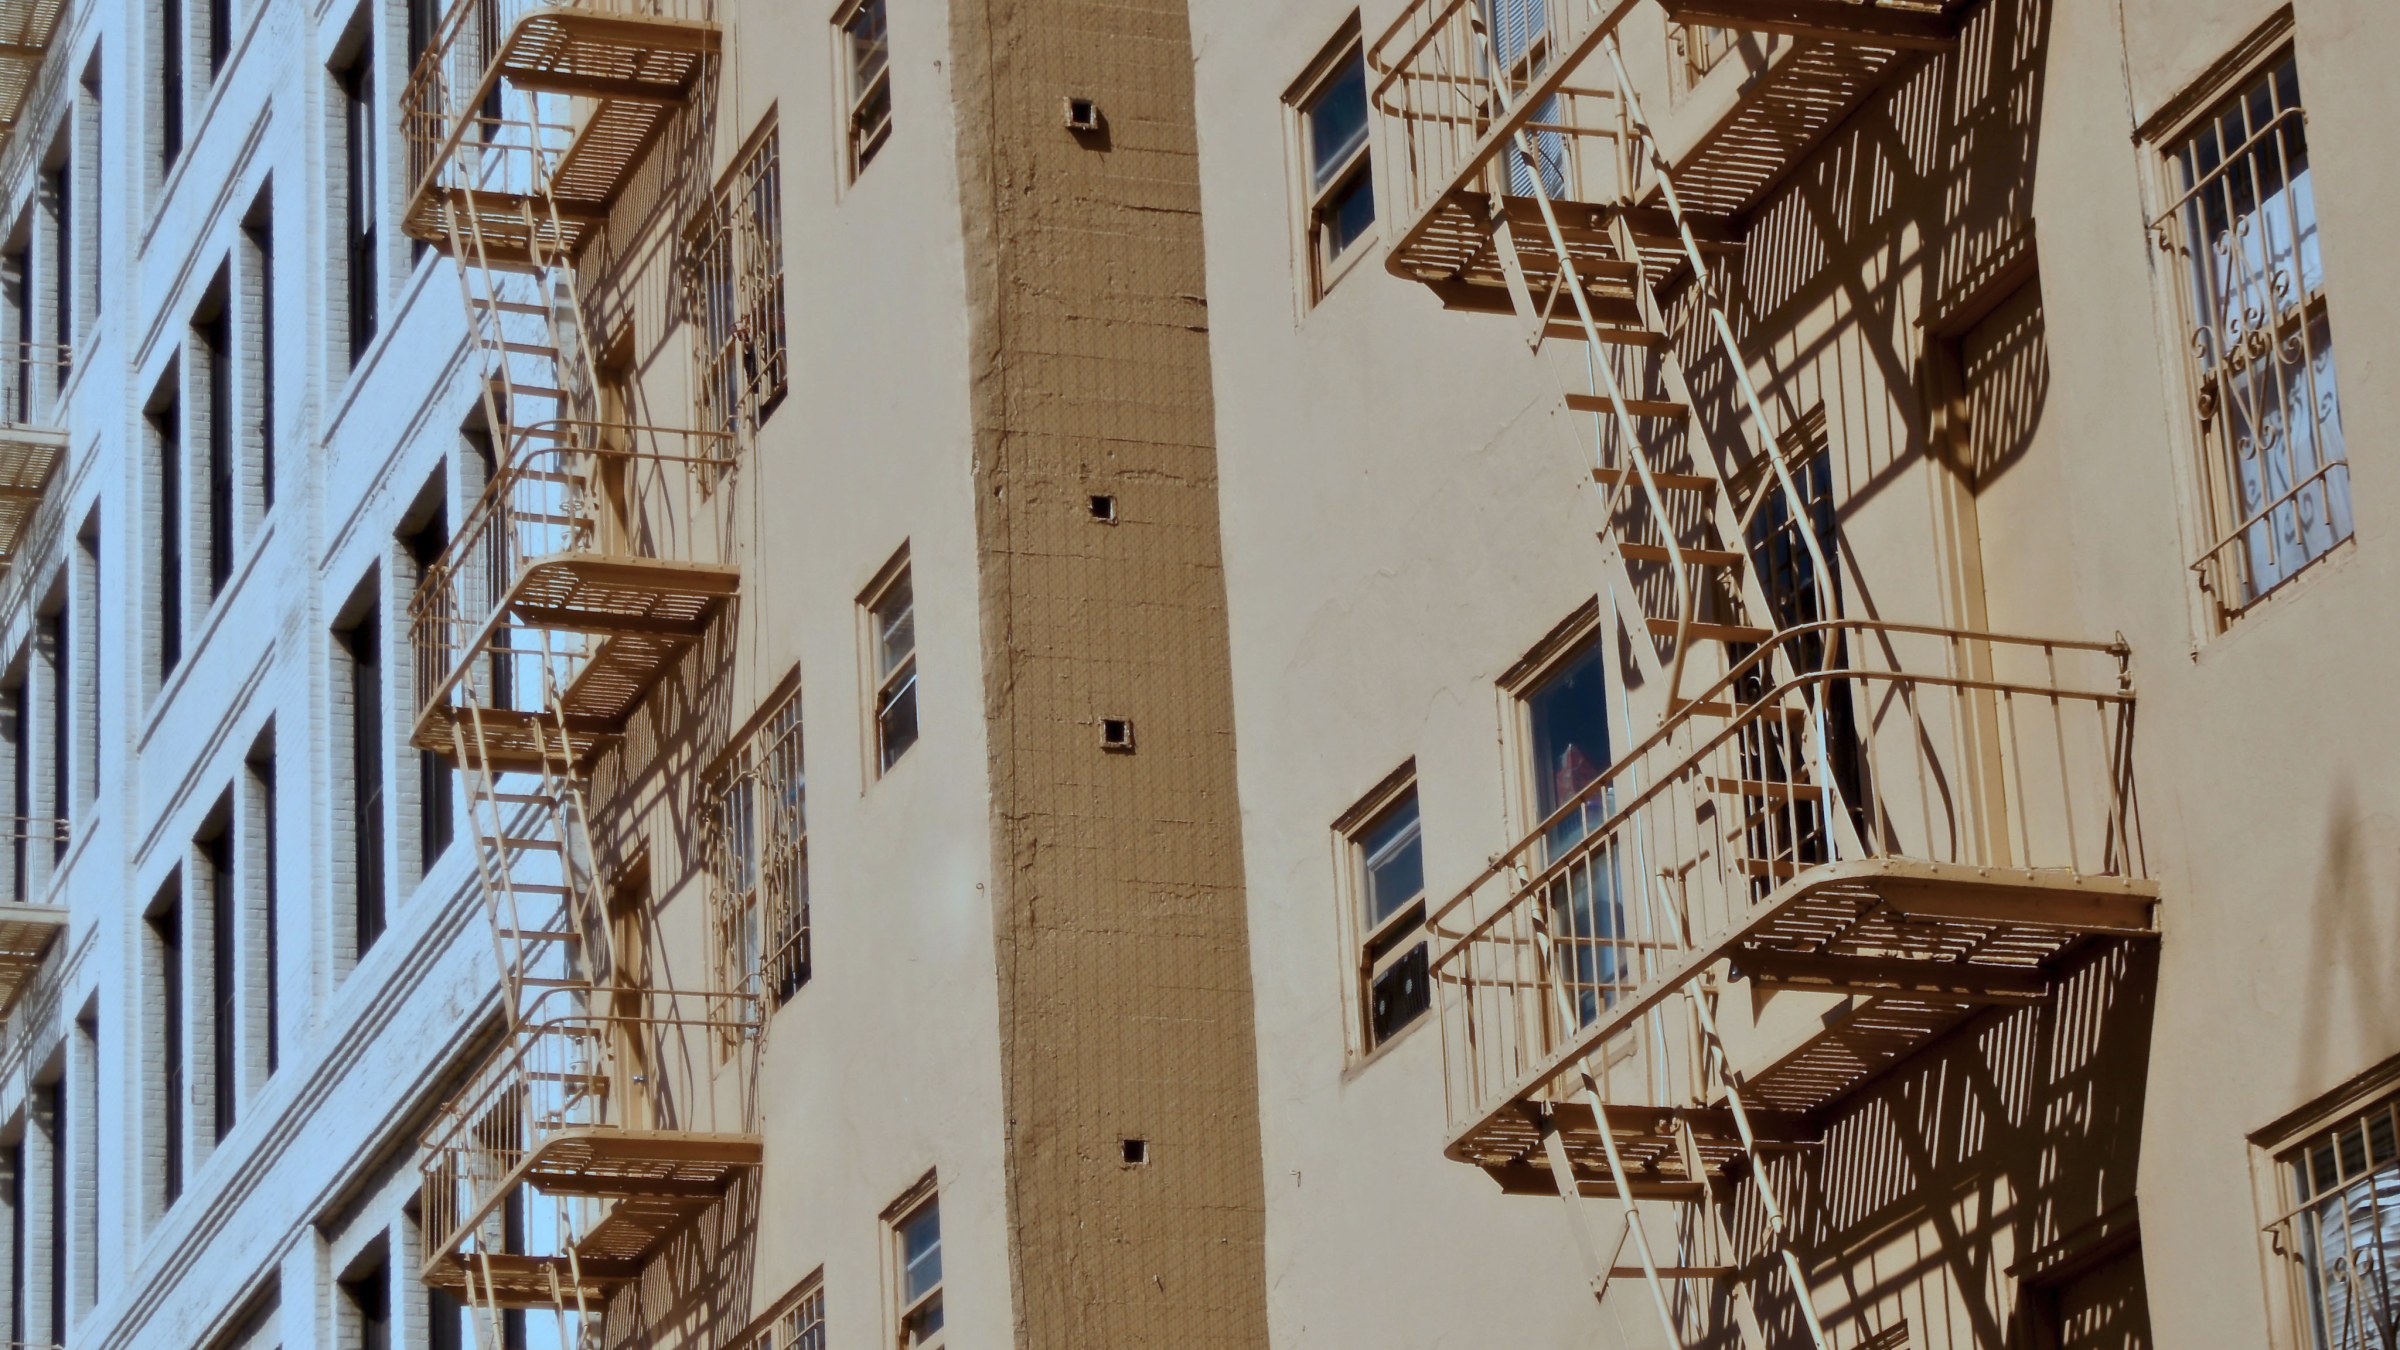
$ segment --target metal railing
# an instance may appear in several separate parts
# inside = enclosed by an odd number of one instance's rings
[[[61,393],[72,372],[73,348],[59,343],[0,340],[0,426],[56,429],[62,421]]]
[[[1443,1029],[1448,1100],[1454,1125],[1471,1126],[1504,1101],[1548,1094],[1570,1063],[1623,1061],[1664,1030],[1641,1015],[1710,966],[1808,872],[1838,862],[1896,859],[2091,876],[2141,877],[2128,766],[2132,698],[2123,647],[1845,620],[1800,626],[1757,649],[1689,707],[1499,857],[1429,918],[1435,996]],[[1644,1100],[1687,1101],[1701,1089],[1699,1042],[1686,1034],[1681,1048],[1654,1046],[1642,1065]],[[1770,688],[1765,677],[1777,646],[1817,648],[1790,663],[1803,673]]]
[[[508,1251],[504,1202],[548,1149],[570,1136],[606,1133],[621,1136],[621,1151],[638,1152],[642,1136],[744,1135],[756,1130],[755,1066],[726,1060],[715,1047],[729,1039],[755,1046],[760,1003],[746,994],[598,987],[546,990],[531,1013],[459,1094],[444,1106],[420,1140],[421,1204],[428,1266],[471,1248],[489,1253]],[[587,1212],[560,1225],[553,1237],[568,1242],[605,1209],[603,1197],[586,1195],[564,1201]]]
[[[1528,196],[1537,173],[1556,196],[1591,201],[1615,200],[1629,179],[1616,91],[1568,83],[1586,55],[1644,0],[1502,0],[1495,11],[1493,0],[1422,0],[1403,11],[1369,49],[1368,64],[1379,75],[1369,100],[1380,115],[1381,150],[1375,165],[1392,217],[1407,223],[1392,252],[1401,257],[1433,224],[1433,209],[1463,190]],[[1516,138],[1520,129],[1534,135],[1536,148],[1530,156]]]
[[[697,430],[554,421],[526,429],[440,557],[425,569],[411,603],[411,630],[421,711],[452,698],[471,675],[489,706],[540,710],[551,691],[568,688],[606,640],[602,615],[573,612],[528,616],[526,581],[541,563],[576,559],[639,563],[723,563],[731,560],[731,502],[718,480],[731,463],[729,436]],[[576,631],[579,616],[601,631]]]
[[[412,71],[403,98],[403,130],[411,145],[413,180],[422,183],[421,166],[413,157],[420,141],[440,146],[462,142],[471,122],[499,117],[494,91],[500,78],[499,63],[526,22],[551,15],[700,24],[715,22],[715,0],[457,0],[446,12]]]

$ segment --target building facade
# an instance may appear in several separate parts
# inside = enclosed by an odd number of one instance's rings
[[[2376,705],[2392,500],[2365,430],[2395,396],[2371,317],[2400,279],[2371,252],[2387,197],[2372,101],[2400,25],[2371,0],[1591,0],[1257,4],[700,0],[22,0],[0,66],[19,86],[0,161],[0,789],[13,795],[0,922],[0,1279],[11,1344],[86,1347],[988,1346],[2360,1347],[2393,1334],[2400,1023],[2380,971],[2396,857]]]

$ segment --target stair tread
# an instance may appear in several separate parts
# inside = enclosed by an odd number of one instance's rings
[[[1734,566],[1740,563],[1742,555],[1731,550],[1690,546],[1685,546],[1681,550],[1685,564],[1700,566]],[[1672,563],[1674,559],[1668,547],[1663,545],[1628,541],[1618,543],[1619,552],[1628,560],[1663,564]]]
[[[1688,405],[1671,400],[1639,398],[1622,399],[1622,407],[1628,416],[1658,419],[1679,418],[1689,413]],[[1569,392],[1566,396],[1567,405],[1572,411],[1606,414],[1613,412],[1618,402],[1601,395]]]
[[[1719,486],[1716,479],[1703,475],[1684,473],[1654,471],[1651,476],[1661,490],[1710,491]],[[1596,482],[1612,486],[1627,477],[1637,484],[1641,481],[1639,473],[1629,467],[1607,466],[1595,468],[1592,472]]]

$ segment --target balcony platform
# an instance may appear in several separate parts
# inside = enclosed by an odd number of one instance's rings
[[[0,1011],[10,1007],[30,983],[55,939],[65,931],[69,916],[65,907],[17,902],[0,902]]]
[[[1542,1114],[1551,1113],[1582,1186],[1596,1193],[1615,1193],[1591,1110],[1574,1095],[1574,1062],[1634,1030],[1642,1015],[1716,971],[1765,991],[1799,990],[1846,999],[1804,1035],[1762,1064],[1741,1065],[1744,1098],[1763,1146],[1804,1146],[1836,1107],[1870,1080],[1986,1007],[2036,1002],[2047,995],[2061,956],[2090,939],[2153,936],[2158,884],[2144,879],[1943,863],[1888,857],[1818,865],[1781,884],[1717,941],[1692,948],[1622,997],[1449,1143],[1449,1157],[1481,1166],[1509,1191],[1555,1193],[1540,1142]],[[1670,1113],[1691,1122],[1704,1172],[1718,1178],[1743,1152],[1721,1104],[1681,1111],[1611,1102],[1609,1120],[1633,1179],[1649,1187],[1696,1183],[1674,1137],[1663,1131]]]
[[[60,430],[11,423],[0,425],[0,567],[13,561],[51,480],[66,451],[66,434]]]

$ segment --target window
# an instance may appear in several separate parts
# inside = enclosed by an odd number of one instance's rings
[[[0,898],[29,903],[33,898],[29,868],[29,844],[38,826],[34,816],[32,763],[30,683],[21,662],[11,670],[5,690],[0,692],[0,727],[6,731],[0,750],[7,758],[10,827],[7,854],[8,886]]]
[[[2172,206],[2154,222],[2179,293],[2189,384],[2200,434],[2202,503],[2210,545],[2194,567],[2222,625],[2352,534],[2352,509],[2306,125],[2295,61],[2288,51],[2165,147]]]
[[[1312,69],[1291,100],[1297,111],[1304,175],[1304,205],[1312,298],[1324,294],[1369,234],[1375,221],[1365,64],[1359,35],[1353,25]]]
[[[206,10],[207,60],[211,81],[220,75],[231,54],[232,40],[232,9],[234,0],[203,0]]]
[[[898,1344],[905,1350],[933,1350],[943,1344],[942,1333],[944,1322],[941,1245],[938,1199],[930,1176],[897,1209],[891,1223],[898,1321]]]
[[[360,361],[377,333],[379,290],[376,188],[378,178],[371,38],[363,43],[336,75],[343,106],[343,174],[346,275],[347,356],[352,367]]]
[[[848,178],[855,181],[889,137],[892,113],[886,0],[855,0],[837,18],[847,98],[846,161]]]
[[[152,523],[155,548],[153,570],[156,629],[157,679],[162,686],[178,665],[182,654],[184,578],[184,505],[182,489],[182,413],[178,391],[179,374],[171,368],[162,379],[148,412],[152,449],[151,480],[155,487]]]
[[[1426,904],[1419,807],[1415,786],[1405,768],[1396,787],[1386,783],[1350,814],[1345,828],[1360,935],[1358,971],[1365,1048],[1377,1047],[1416,1021],[1430,1006],[1429,949],[1424,927]]]
[[[64,1343],[67,1321],[70,1226],[69,1207],[70,1182],[69,1177],[70,1125],[68,1088],[63,1072],[38,1088],[46,1130],[43,1142],[47,1163],[47,1282],[50,1341]]]
[[[2386,1097],[2371,1106],[2346,1112],[2274,1157],[2281,1214],[2267,1229],[2285,1272],[2292,1322],[2290,1343],[2313,1350],[2380,1350],[2388,1343],[2389,1309],[2400,1305],[2400,1098]]]
[[[21,1133],[5,1147],[5,1202],[8,1209],[9,1240],[8,1283],[9,1287],[8,1328],[9,1345],[16,1346],[26,1344],[28,1332],[28,1307],[32,1269],[27,1208],[30,1199],[27,1186],[29,1158],[27,1137]]]
[[[336,634],[341,680],[338,692],[348,704],[349,819],[353,832],[350,848],[353,958],[363,958],[384,930],[386,919],[383,737],[384,722],[381,680],[381,605],[369,599],[359,616]],[[375,580],[371,574],[363,589],[368,597],[375,595]]]
[[[45,171],[42,177],[42,194],[51,248],[49,261],[52,328],[56,345],[54,357],[61,386],[71,373],[72,349],[75,333],[74,291],[74,182],[72,168],[62,152],[56,167]]]
[[[254,851],[249,866],[258,909],[260,938],[255,948],[255,987],[261,1031],[262,1076],[271,1076],[279,1068],[280,1040],[279,1028],[278,873],[278,815],[275,750],[271,731],[250,752],[246,790]]]
[[[1542,853],[1553,864],[1581,854],[1548,884],[1553,941],[1562,950],[1560,961],[1570,969],[1580,1020],[1588,1022],[1628,987],[1628,967],[1621,949],[1623,929],[1617,858],[1612,847],[1578,850],[1590,831],[1609,814],[1609,794],[1586,795],[1609,765],[1605,669],[1600,641],[1593,629],[1597,610],[1589,606],[1520,664],[1531,671],[1516,688],[1521,712],[1521,731],[1535,822],[1546,822]]]
[[[417,873],[420,878],[432,869],[449,847],[454,833],[454,801],[453,770],[446,756],[419,748],[415,753],[417,764]],[[430,515],[419,527],[403,532],[399,541],[412,568],[411,587],[439,563],[449,541],[446,507],[440,504],[441,479],[437,476],[429,488],[437,501]]]
[[[152,1051],[158,1095],[156,1158],[157,1198],[156,1213],[162,1213],[179,1199],[184,1182],[185,1108],[189,1078],[186,1072],[185,1025],[185,984],[181,876],[171,876],[154,903],[148,922],[151,941],[153,1036]]]
[[[250,418],[249,439],[255,456],[252,472],[255,479],[256,513],[262,515],[273,506],[275,479],[275,321],[274,244],[271,185],[263,187],[242,224],[244,299],[248,312],[243,353],[246,410]]]
[[[697,324],[699,423],[705,428],[735,432],[763,421],[784,394],[787,385],[778,132],[771,123],[710,205],[701,225],[691,303]]]
[[[770,990],[778,1004],[789,999],[809,977],[807,835],[800,695],[796,690],[769,710],[756,732],[734,751],[713,794],[710,825],[715,932],[722,987],[754,993]]]
[[[72,797],[73,700],[70,691],[73,677],[70,617],[62,595],[41,619],[42,641],[48,674],[50,777],[48,811],[52,867],[56,867],[64,858],[69,836],[60,825],[70,816]]]
[[[867,600],[875,689],[873,715],[878,772],[889,770],[916,741],[919,731],[912,584],[905,555],[890,572],[890,579],[871,592]]]
[[[228,800],[217,807],[208,833],[194,842],[197,878],[208,916],[208,990],[204,1003],[209,1017],[211,1141],[220,1144],[231,1132],[236,1122],[241,1075],[237,1051],[237,963],[240,952],[237,917],[240,900],[234,866],[231,833],[231,804]]]
[[[208,597],[212,603],[231,578],[234,557],[237,502],[235,464],[231,329],[226,297],[227,278],[220,274],[193,325],[193,341],[201,371],[200,389],[206,400],[204,412]]]
[[[339,1344],[347,1350],[391,1350],[390,1271],[381,1249],[377,1248],[340,1281],[342,1323]]]
[[[158,135],[160,176],[173,167],[183,146],[185,105],[184,84],[185,17],[182,0],[158,0]]]

